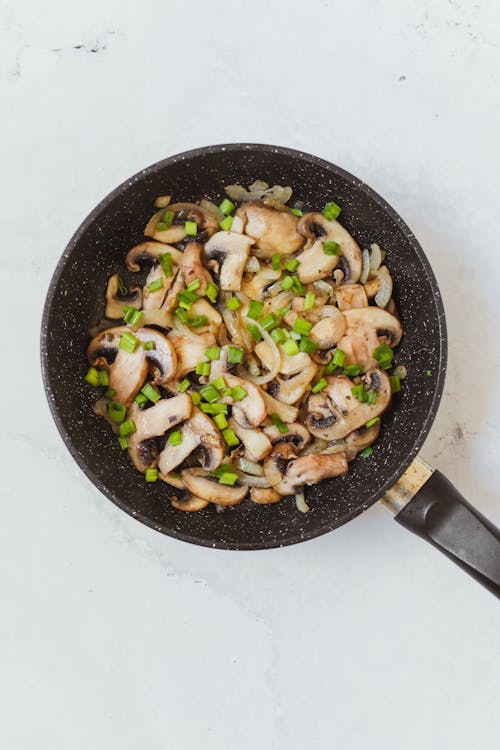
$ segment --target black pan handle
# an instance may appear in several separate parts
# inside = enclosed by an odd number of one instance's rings
[[[458,491],[441,472],[431,469],[418,458],[411,467],[420,471],[425,467],[428,471],[423,483],[419,488],[414,475],[412,488],[408,493],[408,484],[403,477],[383,501],[387,505],[396,511],[395,520],[406,528],[432,544],[500,599],[500,529],[495,526],[464,499]],[[395,504],[395,497],[401,498],[401,488],[406,486],[407,491],[399,505]]]

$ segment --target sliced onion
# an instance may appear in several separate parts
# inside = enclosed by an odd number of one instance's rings
[[[385,308],[392,296],[393,286],[392,278],[386,266],[381,266],[378,270],[376,275],[380,283],[379,290],[375,296],[375,302],[380,308]]]
[[[155,201],[154,205],[158,208],[164,208],[168,206],[170,204],[171,200],[171,195],[167,195],[163,196],[158,196]]]
[[[400,379],[404,379],[407,377],[408,373],[406,366],[402,365],[396,367],[393,372],[393,375],[399,377]]]
[[[282,291],[274,297],[272,297],[265,301],[265,313],[274,312],[278,312],[281,308],[286,307],[290,304],[293,298],[293,292],[289,291]]]
[[[217,217],[218,221],[222,221],[225,218],[223,213],[220,210],[217,205],[210,201],[204,199],[200,201],[200,207]]]
[[[295,503],[298,510],[303,513],[307,513],[310,509],[308,505],[305,500],[305,495],[303,489],[295,494]]]
[[[382,257],[381,250],[378,244],[374,243],[370,245],[371,250],[370,261],[370,274],[374,274],[380,266],[382,262]]]
[[[237,469],[238,481],[243,484],[254,487],[265,489],[269,488],[272,486],[269,480],[265,477],[256,476],[242,472]]]
[[[171,472],[166,474],[159,474],[160,479],[172,486],[178,489],[187,489],[183,481],[180,476],[176,476],[174,472]]]
[[[321,279],[313,283],[313,287],[316,297],[315,304],[316,306],[324,304],[333,301],[334,297],[334,290],[331,284]]]
[[[370,271],[370,254],[368,249],[363,249],[362,254],[362,271],[360,277],[360,283],[363,284],[367,282]]]
[[[328,442],[320,438],[317,438],[304,448],[301,455],[305,455],[318,454],[325,450],[328,446]]]
[[[231,199],[240,202],[245,202],[257,200],[262,200],[266,198],[276,201],[282,204],[286,204],[292,195],[292,188],[288,186],[284,187],[279,185],[275,185],[270,188],[267,183],[257,180],[246,190],[242,185],[230,185],[225,187],[225,191]]]
[[[234,462],[236,468],[246,473],[255,476],[264,477],[264,472],[263,468],[261,464],[250,460],[243,457],[237,457]]]
[[[143,315],[137,327],[141,327],[145,325],[155,325],[169,329],[174,327],[174,320],[172,314],[167,309],[150,309],[146,310],[143,310]]]
[[[246,371],[241,367],[239,371],[240,376],[245,378],[256,385],[262,385],[275,378],[279,371],[281,364],[281,358],[280,353],[276,344],[268,333],[268,332],[263,329],[257,321],[244,318],[245,324],[254,325],[259,329],[262,337],[268,344],[271,350],[273,358],[273,364],[271,370],[268,372],[258,376],[253,376],[250,372]]]
[[[251,354],[247,354],[246,360],[248,364],[248,370],[254,377],[258,377],[260,373],[260,368],[258,363],[255,357]]]
[[[270,295],[272,297],[274,297],[282,291],[281,282],[277,281],[274,283],[266,289],[266,293]]]
[[[254,256],[250,256],[245,266],[245,272],[252,273],[258,273],[260,269],[260,263],[258,259]]]

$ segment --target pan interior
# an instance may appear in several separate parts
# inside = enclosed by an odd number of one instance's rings
[[[446,333],[442,302],[432,271],[419,244],[399,216],[369,187],[341,169],[318,158],[287,149],[250,144],[209,147],[178,155],[150,167],[121,185],[98,206],[77,231],[64,252],[50,285],[42,327],[42,363],[47,395],[56,424],[71,453],[89,478],[106,496],[130,514],[163,533],[206,546],[236,549],[254,549],[292,544],[321,534],[346,522],[380,498],[406,468],[424,440],[435,415],[443,387],[446,362]],[[177,202],[206,196],[218,203],[224,196],[224,186],[233,183],[249,184],[256,179],[294,187],[293,200],[303,201],[306,210],[320,210],[327,201],[335,200],[343,209],[340,219],[362,247],[377,241],[387,252],[387,262],[395,282],[395,296],[406,332],[394,361],[408,367],[408,377],[389,414],[384,415],[382,432],[369,459],[355,459],[346,478],[329,480],[305,492],[312,511],[306,514],[298,512],[291,497],[273,506],[259,506],[248,501],[219,513],[212,507],[192,515],[172,509],[167,499],[177,491],[161,482],[147,485],[118,445],[108,426],[92,413],[95,392],[85,384],[87,328],[103,315],[107,278],[117,271],[131,280],[124,267],[124,252],[143,238],[142,230],[152,212],[156,195],[171,194]]]

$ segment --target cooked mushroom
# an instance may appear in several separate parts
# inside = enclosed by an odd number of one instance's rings
[[[157,310],[162,308],[167,294],[169,290],[175,282],[176,272],[169,277],[166,276],[160,264],[153,266],[150,270],[145,283],[143,293],[144,297],[143,306],[143,310]],[[150,290],[150,284],[158,279],[162,279],[162,286],[158,289]]]
[[[300,400],[308,389],[318,369],[316,364],[312,362],[302,371],[286,379],[276,378],[272,393],[273,397],[286,404],[293,404]]]
[[[257,504],[272,504],[276,503],[280,501],[282,497],[275,489],[271,488],[266,489],[253,487],[250,490],[250,497],[253,502]]]
[[[348,463],[344,454],[340,453],[326,455],[318,454],[313,454],[297,458],[292,455],[282,457],[274,452],[265,462],[264,467],[265,474],[272,485],[273,489],[281,495],[287,495],[294,494],[298,488],[306,484],[316,484],[323,479],[342,475],[348,472]]]
[[[336,301],[338,308],[342,311],[367,307],[368,303],[367,295],[362,284],[345,284],[336,288],[335,295]]]
[[[179,499],[175,497],[170,500],[172,507],[185,512],[197,512],[209,506],[209,502],[201,498],[191,494]]]
[[[383,413],[390,403],[392,394],[390,380],[387,374],[379,369],[374,369],[363,376],[362,381],[365,386],[376,394],[376,403],[361,402],[352,393],[353,382],[346,376],[331,376],[327,379],[328,385],[320,393],[311,395],[308,400],[308,413],[306,424],[310,432],[317,437],[327,440],[335,440],[343,438],[350,433],[358,429],[374,418]]]
[[[191,306],[189,313],[191,317],[205,316],[207,319],[207,324],[216,328],[222,323],[222,318],[218,311],[204,298],[200,298]]]
[[[106,303],[105,316],[109,319],[123,319],[124,314],[123,307],[128,306],[138,310],[142,308],[142,290],[138,287],[132,287],[126,294],[122,294],[120,290],[121,286],[119,274],[115,274],[109,278],[106,294]]]
[[[198,280],[199,285],[196,292],[201,298],[205,293],[209,279],[209,275],[203,264],[202,259],[203,245],[198,242],[191,242],[185,248],[180,265],[180,270],[186,286]]]
[[[287,433],[283,433],[274,425],[264,427],[263,430],[273,446],[277,443],[285,442],[286,443],[291,443],[300,451],[310,442],[311,437],[307,429],[301,424],[297,422],[286,424],[287,429]]]
[[[276,414],[284,423],[291,423],[296,421],[298,415],[298,411],[297,407],[286,404],[283,402],[276,399],[262,389],[259,389],[260,394],[264,402],[268,415]]]
[[[197,224],[198,232],[205,231],[209,237],[218,230],[218,221],[216,216],[211,212],[194,203],[185,202],[183,203],[177,203],[168,205],[167,209],[162,208],[153,215],[146,226],[144,232],[145,235],[153,238],[163,243],[176,243],[182,241],[186,235],[185,226],[185,221],[193,221]],[[167,228],[157,231],[157,226],[162,220],[166,212],[173,214],[173,223]]]
[[[129,454],[136,468],[143,473],[148,469],[156,465],[158,457],[157,447],[153,438],[161,436],[168,430],[187,419],[191,415],[192,403],[190,397],[185,394],[181,394],[169,399],[162,399],[148,409],[142,410],[134,403],[129,412],[129,416],[134,422],[136,430],[128,439],[128,446]]]
[[[167,475],[178,466],[196,449],[200,449],[200,463],[206,469],[212,471],[218,467],[224,457],[225,445],[219,431],[209,417],[194,406],[191,417],[182,425],[182,443],[172,446],[167,442],[159,457],[158,465],[162,475]]]
[[[358,452],[370,446],[377,438],[380,432],[381,423],[380,419],[368,427],[364,426],[354,431],[345,437],[346,447],[355,449]]]
[[[126,256],[125,261],[128,270],[135,272],[140,271],[140,261],[155,262],[159,256],[166,253],[170,253],[172,257],[172,261],[178,265],[182,257],[182,253],[176,248],[160,242],[146,241],[135,246],[129,250]]]
[[[304,352],[300,352],[294,355],[287,355],[281,346],[279,349],[280,353],[281,361],[279,372],[286,375],[292,375],[297,373],[311,365],[311,358]],[[267,341],[261,341],[255,347],[254,352],[259,358],[266,369],[271,370],[274,365],[274,356],[271,347]]]
[[[267,415],[265,403],[258,387],[248,381],[230,374],[226,373],[224,378],[229,388],[233,389],[239,386],[245,390],[247,395],[237,403],[230,396],[223,399],[226,403],[232,403],[233,407],[233,416],[240,426],[245,428],[256,427],[261,424]]]
[[[225,506],[230,506],[240,503],[244,498],[248,491],[248,487],[243,485],[227,485],[221,484],[207,472],[202,469],[187,469],[181,472],[181,477],[189,491],[199,497],[210,502]]]
[[[196,334],[186,328],[181,332],[173,329],[167,334],[168,338],[174,347],[177,354],[177,359],[176,380],[179,381],[183,379],[186,374],[195,370],[197,363],[205,359],[205,350],[216,343],[214,335],[208,331],[201,334]]]
[[[307,239],[304,251],[297,258],[300,262],[297,272],[300,280],[303,284],[314,282],[330,275],[338,266],[342,269],[344,281],[357,282],[361,274],[362,262],[361,251],[358,244],[345,228],[337,221],[329,221],[321,213],[307,213],[300,219],[297,228]],[[340,245],[340,256],[325,254],[323,244],[327,242],[333,242]]]
[[[402,336],[402,327],[399,321],[395,316],[383,309],[372,306],[364,308],[347,310],[343,313],[346,325],[345,334],[338,342],[338,347],[347,354],[346,364],[358,364],[365,370],[378,366],[377,362],[372,356],[373,352],[379,344],[386,343],[392,347],[396,346],[400,341]]]
[[[145,355],[148,361],[150,371],[153,377],[153,383],[163,385],[173,378],[176,372],[178,358],[175,350],[172,344],[166,336],[155,329],[149,328],[141,328],[133,332],[135,337],[142,342],[152,342],[154,347],[145,351]]]
[[[293,254],[301,248],[304,242],[303,236],[297,231],[297,218],[287,211],[281,211],[259,202],[251,202],[239,207],[235,215],[243,220],[243,232],[256,241],[256,249],[255,253],[258,257],[269,258],[276,253],[284,255]]]
[[[220,288],[224,291],[235,291],[240,290],[242,281],[242,276],[253,240],[243,234],[227,231],[219,231],[211,237],[209,241],[205,244],[205,253],[207,258],[217,261],[219,265],[219,282]]]
[[[256,274],[246,274],[243,279],[241,287],[241,291],[249,297],[249,299],[260,300],[264,299],[267,289],[281,277],[281,271],[276,271],[269,267],[265,266],[260,269]]]
[[[171,311],[178,306],[177,296],[184,288],[184,281],[179,268],[178,270],[174,270],[174,274],[173,279],[161,308]]]
[[[320,350],[330,349],[341,339],[345,331],[345,320],[343,315],[337,308],[331,307],[331,310],[337,311],[323,318],[313,325],[309,336],[318,344]]]
[[[270,439],[264,432],[254,428],[250,429],[242,427],[232,416],[228,421],[229,426],[244,445],[248,455],[248,459],[252,461],[259,461],[271,452],[272,446]]]

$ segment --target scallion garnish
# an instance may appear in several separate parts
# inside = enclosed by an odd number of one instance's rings
[[[292,356],[298,353],[299,353],[299,348],[296,342],[297,341],[291,340],[293,339],[289,339],[283,343],[283,349],[288,356]]]
[[[401,391],[401,384],[400,377],[396,375],[395,376],[391,376],[390,378],[392,393],[396,393]]]
[[[158,256],[160,263],[162,269],[166,277],[173,277],[173,271],[172,256],[170,252],[166,252]]]
[[[190,236],[195,236],[198,232],[198,230],[197,223],[193,221],[185,221],[184,227],[185,235]]]
[[[286,275],[281,279],[280,283],[280,287],[285,291],[289,291],[293,286],[293,279],[290,275]]]
[[[137,338],[128,331],[124,331],[121,336],[119,342],[119,347],[128,353],[134,353],[136,349],[139,342]]]
[[[151,293],[155,292],[163,288],[163,278],[159,278],[155,279],[151,282],[149,283],[148,287],[148,291]]]
[[[213,385],[220,391],[221,391],[227,387],[224,377],[221,376],[213,381]]]
[[[229,446],[235,446],[239,444],[239,440],[238,438],[232,429],[228,427],[222,431],[222,435],[224,439]],[[232,474],[229,476],[234,477],[234,481],[223,481],[223,477],[227,477],[230,475],[224,472],[219,478],[219,482],[225,484],[234,484],[237,478],[237,474]]]
[[[132,434],[136,431],[136,427],[134,422],[132,419],[128,419],[121,423],[119,429],[119,436],[126,437]]]
[[[94,367],[90,367],[87,372],[85,376],[85,381],[94,387],[99,387],[99,373],[98,369]]]
[[[367,422],[366,422],[365,426],[367,429],[371,427],[381,420],[380,419],[378,416],[371,419]]]
[[[267,331],[271,330],[279,324],[279,320],[274,313],[269,313],[268,315],[264,316],[260,322],[262,328]]]
[[[292,214],[298,217],[299,217],[303,216],[303,212],[300,209],[296,208],[291,208],[290,211]]]
[[[305,295],[304,306],[304,310],[308,310],[313,308],[315,303],[315,294],[310,292]]]
[[[365,402],[367,401],[367,397],[366,393],[362,384],[354,385],[351,389],[351,393],[357,400],[361,402]]]
[[[254,300],[250,300],[247,315],[247,317],[254,320],[258,320],[262,314],[264,307],[264,303],[260,301]]]
[[[388,369],[392,366],[392,362],[394,353],[390,346],[386,344],[381,344],[372,352],[372,356],[379,362],[380,366],[384,369]]]
[[[161,399],[161,395],[154,387],[151,383],[147,383],[142,387],[141,391],[144,395],[148,399],[152,402],[155,403]]]
[[[208,376],[210,373],[211,367],[210,362],[198,362],[196,365],[195,371],[197,375],[202,376]]]
[[[196,391],[194,391],[190,394],[193,405],[198,406],[199,406],[201,402],[201,398],[200,394]]]
[[[190,387],[190,383],[188,379],[184,378],[180,383],[178,387],[178,392],[183,393]]]
[[[341,250],[341,246],[336,242],[332,241],[322,242],[323,247],[323,251],[326,255],[333,256],[340,256]]]
[[[105,392],[104,396],[109,399],[110,399],[116,394],[116,390],[112,388],[110,388]]]
[[[303,336],[300,341],[299,347],[300,351],[304,352],[308,354],[313,354],[318,348],[318,343],[312,339],[306,336]]]
[[[334,353],[331,362],[337,367],[344,367],[345,362],[347,355],[343,350],[337,348]]]
[[[324,389],[327,385],[327,382],[325,378],[321,378],[311,389],[314,394],[318,393]]]
[[[262,340],[262,335],[257,325],[251,324],[247,324],[247,329],[251,335],[254,340],[254,341],[258,342]]]
[[[205,351],[205,355],[208,359],[212,361],[219,360],[220,358],[220,351],[221,351],[219,346],[214,345],[210,347]]]
[[[169,445],[173,446],[180,445],[182,442],[183,437],[182,435],[182,431],[180,430],[175,430],[170,433],[168,437],[168,441]]]
[[[234,210],[235,206],[229,199],[225,198],[219,205],[219,209],[223,214],[227,216],[228,215]]]
[[[287,335],[284,329],[280,328],[274,328],[276,329],[272,330],[270,334],[272,339],[278,344],[284,343],[287,339]]]
[[[287,426],[281,419],[278,414],[274,413],[270,415],[271,419],[274,424],[278,429],[281,434],[285,434],[289,431]]]
[[[244,399],[248,394],[248,393],[244,388],[239,385],[238,385],[231,389],[231,397],[234,401],[238,402]]]
[[[281,266],[281,257],[279,253],[275,253],[272,257],[272,269],[276,271],[280,270]]]
[[[297,294],[301,295],[305,292],[304,287],[301,282],[298,276],[295,275],[292,277],[293,287],[297,293]]]
[[[122,450],[124,450],[128,448],[128,442],[126,438],[121,436],[118,436],[118,442]]]
[[[322,212],[322,214],[327,220],[332,221],[336,219],[340,214],[342,210],[340,206],[333,201],[326,204]]]
[[[228,349],[228,362],[231,364],[242,364],[244,357],[244,351],[241,347],[229,346]]]
[[[191,282],[187,285],[186,289],[188,292],[192,292],[198,290],[200,287],[200,280],[197,278]]]
[[[361,366],[356,364],[351,364],[353,365],[348,365],[344,367],[343,374],[349,377],[354,377],[358,376],[361,372]]]
[[[206,326],[208,322],[207,316],[205,315],[197,315],[199,316],[188,317],[188,318],[187,322],[190,327],[199,327]]]
[[[366,400],[370,405],[374,405],[377,401],[378,397],[378,393],[376,391],[372,390],[368,390],[366,393]]]
[[[142,393],[140,392],[135,396],[134,401],[136,403],[140,406],[142,406],[148,402],[148,398]]]
[[[145,474],[145,481],[149,483],[153,483],[157,481],[158,479],[159,473],[157,468],[147,468]]]
[[[216,387],[214,387],[212,383],[201,388],[200,389],[200,394],[207,402],[211,403],[216,401],[220,398],[220,394]]]
[[[214,416],[213,420],[217,427],[221,430],[223,430],[228,427],[228,422],[225,415],[226,414],[220,413]]]
[[[189,317],[185,309],[178,307],[175,311],[176,315],[183,324],[187,324]]]
[[[238,309],[241,305],[241,304],[239,300],[236,296],[233,296],[226,301],[226,308],[233,311]]]
[[[300,264],[299,260],[295,258],[292,259],[286,263],[285,267],[287,271],[293,272],[297,269]]]
[[[215,415],[222,414],[227,414],[228,410],[228,405],[223,403],[200,403],[200,407],[203,412],[209,414]]]
[[[369,457],[373,452],[373,448],[369,446],[368,446],[359,453],[360,457],[365,458]]]
[[[125,418],[127,409],[126,410],[126,406],[118,402],[112,401],[108,404],[108,415],[111,420],[119,424],[122,423]]]
[[[187,289],[177,294],[177,301],[180,307],[188,311],[192,306],[198,299],[198,296],[195,291],[190,291]]]
[[[219,484],[230,485],[234,485],[238,479],[238,475],[234,473],[227,472],[220,475],[219,480]],[[228,445],[237,445],[239,442],[235,435],[234,438],[231,438],[231,442],[227,439]],[[224,430],[223,434],[229,432],[233,432],[230,430]],[[236,442],[233,441],[236,440]]]
[[[214,304],[215,304],[219,290],[216,284],[212,281],[208,284],[206,291],[206,295],[210,301]]]
[[[142,348],[147,351],[154,350],[155,348],[155,342],[153,341],[146,341],[141,343]]]
[[[297,317],[294,323],[292,330],[297,334],[301,336],[309,336],[312,326],[312,324],[306,320],[299,317]]]
[[[219,223],[220,228],[224,231],[230,231],[232,226],[233,220],[233,216],[228,215],[221,221]]]

